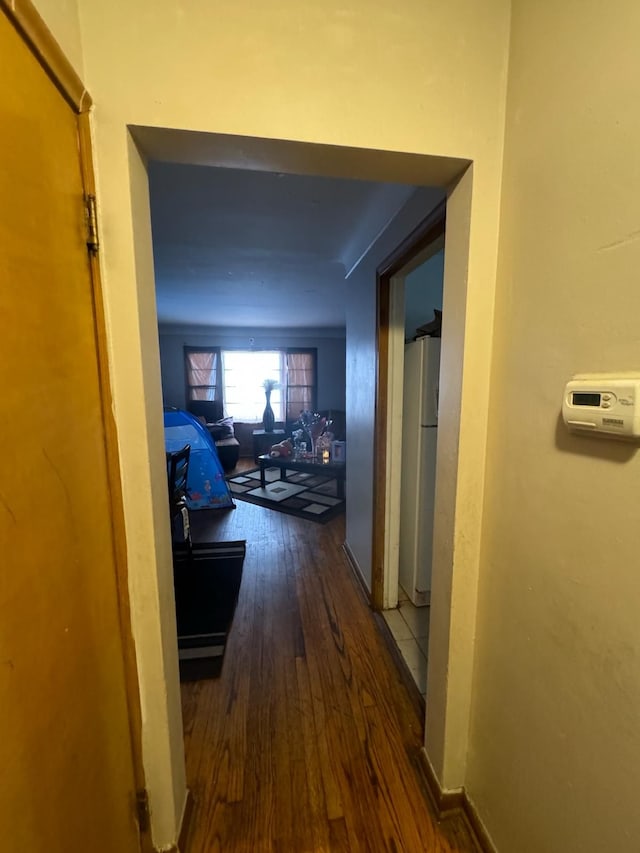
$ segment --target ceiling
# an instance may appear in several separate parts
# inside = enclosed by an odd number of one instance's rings
[[[151,162],[149,173],[158,320],[163,325],[258,327],[266,328],[345,327],[345,278],[416,189],[412,186],[357,180],[294,175],[262,171]]]

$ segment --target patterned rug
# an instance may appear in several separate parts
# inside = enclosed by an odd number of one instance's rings
[[[276,468],[268,468],[265,473],[266,486],[263,490],[260,485],[260,472],[257,468],[227,478],[230,489],[234,498],[252,503],[274,510],[321,523],[325,523],[343,512],[345,507],[345,501],[337,497],[337,484],[335,479],[311,473],[287,470],[286,481],[280,480],[280,470]]]

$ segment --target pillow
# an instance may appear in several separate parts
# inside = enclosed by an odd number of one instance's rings
[[[234,426],[233,417],[225,417],[212,424],[208,424],[208,427],[214,441],[230,438],[234,438]]]

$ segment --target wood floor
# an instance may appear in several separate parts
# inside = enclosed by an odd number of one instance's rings
[[[209,526],[206,513],[194,513],[194,539],[247,539],[247,550],[241,592],[220,679],[183,684],[182,693],[188,783],[195,800],[187,853],[302,853],[322,851],[392,851],[458,853],[477,850],[461,817],[438,824],[429,809],[415,764],[422,742],[423,718],[396,669],[374,619],[351,574],[341,548],[344,537],[344,518],[321,525],[238,501],[236,510],[217,514],[218,521]]]

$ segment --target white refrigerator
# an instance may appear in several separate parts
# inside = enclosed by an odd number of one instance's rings
[[[434,509],[440,355],[441,338],[424,337],[405,345],[400,516],[399,584],[416,606],[430,604],[432,548]]]

